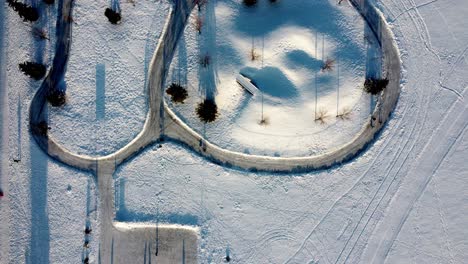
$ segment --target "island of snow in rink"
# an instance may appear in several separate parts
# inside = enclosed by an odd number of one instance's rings
[[[208,2],[200,9],[194,8],[184,34],[179,41],[166,84],[167,88],[174,83],[186,88],[188,95],[183,104],[172,101],[170,96],[166,94],[166,100],[173,111],[193,129],[215,144],[231,150],[254,154],[277,156],[301,156],[319,154],[350,141],[369,120],[369,114],[373,109],[372,99],[362,89],[366,73],[366,48],[373,45],[373,37],[365,35],[365,23],[357,11],[349,4],[338,5],[335,1],[311,1],[305,0],[272,2],[259,0],[253,7],[246,7],[242,1],[221,0]],[[215,101],[218,109],[218,116],[214,122],[204,123],[197,116],[197,105],[206,99]],[[259,91],[253,94],[239,84],[239,76],[248,79]]]
[[[141,131],[147,114],[146,83],[148,67],[168,15],[170,5],[169,1],[152,0],[148,1],[137,1],[133,4],[128,1],[121,1],[120,8],[122,19],[118,24],[111,24],[104,14],[109,5],[107,1],[94,1],[84,0],[74,2],[73,17],[73,39],[71,49],[71,53],[65,78],[67,85],[67,101],[63,108],[51,108],[50,119],[53,137],[61,144],[72,151],[78,153],[92,155],[103,155],[111,153],[119,149],[128,143]]]

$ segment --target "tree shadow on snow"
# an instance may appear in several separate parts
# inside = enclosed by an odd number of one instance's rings
[[[169,213],[159,213],[158,210],[152,214],[141,212],[137,212],[129,210],[126,206],[125,201],[125,184],[126,180],[124,178],[120,178],[117,180],[116,193],[116,199],[118,202],[116,206],[116,220],[123,222],[143,222],[164,223],[171,224],[190,225],[195,226],[199,225],[199,220],[197,216],[189,214]]]
[[[275,97],[280,98],[286,99],[290,99],[298,96],[298,92],[296,87],[279,68],[273,67],[268,66],[260,69],[251,67],[246,67],[241,69],[240,73],[250,79],[255,86],[265,94]]]
[[[363,56],[363,52],[359,49],[357,44],[349,35],[349,29],[340,25],[345,21],[340,21],[341,15],[340,9],[355,7],[344,5],[331,5],[329,1],[294,0],[296,1],[287,1],[287,3],[278,2],[273,5],[261,2],[255,8],[247,8],[240,4],[236,3],[236,9],[233,24],[236,30],[245,35],[251,37],[262,37],[277,30],[285,26],[296,26],[310,29],[326,35],[340,44],[334,55],[340,58],[340,60],[354,60]],[[363,21],[357,10],[355,18],[360,24]]]

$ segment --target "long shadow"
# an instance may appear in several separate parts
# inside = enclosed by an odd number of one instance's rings
[[[50,239],[49,220],[47,206],[47,196],[48,190],[47,186],[48,172],[48,158],[34,142],[31,137],[30,151],[31,173],[30,183],[31,213],[31,236],[29,248],[30,252],[29,261],[30,264],[48,264],[49,262]]]
[[[333,56],[338,57],[342,60],[350,61],[363,56],[355,40],[350,37],[348,30],[341,25],[344,21],[340,21],[340,8],[353,8],[348,6],[344,6],[332,5],[330,1],[313,1],[309,0],[299,1],[295,0],[284,3],[280,1],[273,5],[261,2],[257,7],[252,8],[248,8],[243,5],[239,4],[235,13],[234,21],[235,29],[246,36],[258,38],[266,35],[286,25],[298,26],[306,28],[314,27],[312,29],[324,34],[338,43],[342,43],[344,46],[337,50]],[[360,16],[357,11],[356,17]]]
[[[45,31],[47,31],[48,23],[49,19],[47,9],[46,11],[47,7],[41,0],[40,2],[35,0],[31,2],[32,6],[37,8],[39,15],[39,20],[34,23],[34,30]],[[43,64],[47,41],[45,40],[35,40],[32,44],[33,53],[34,59],[35,62]]]
[[[0,8],[0,166],[0,191],[3,191],[2,186],[3,175],[7,173],[7,163],[6,161],[8,156],[7,151],[8,146],[7,142],[8,138],[8,133],[4,133],[7,127],[6,125],[8,121],[7,109],[8,101],[7,93],[5,83],[5,67],[6,63],[4,62],[5,58],[4,54],[5,46],[5,34],[4,32],[6,27],[5,22],[6,21],[5,14],[5,9],[3,5]],[[5,5],[5,3],[2,4]]]
[[[172,72],[172,82],[180,84],[185,87],[187,87],[188,83],[188,69],[187,50],[185,38],[184,34],[183,36],[182,34],[178,42],[177,49],[178,54],[177,57],[177,68],[174,68]]]
[[[218,75],[217,70],[217,62],[216,39],[216,24],[215,5],[215,1],[209,1],[204,5],[206,5],[205,16],[204,21],[205,25],[200,36],[199,47],[200,52],[200,56],[209,56],[209,63],[204,67],[200,65],[199,72],[199,84],[202,94],[204,94],[206,99],[214,99],[217,92]]]
[[[46,84],[49,92],[56,91],[63,93],[66,91],[66,86],[64,78],[67,68],[71,48],[72,36],[72,16],[74,0],[64,0],[58,2],[58,7],[56,29],[56,49],[52,67],[46,79],[42,84]]]
[[[33,141],[30,135],[30,165],[31,169],[30,184],[31,212],[31,231],[28,257],[26,260],[27,263],[36,264],[47,264],[51,261],[49,259],[50,249],[50,235],[49,220],[47,206],[47,196],[48,190],[47,186],[48,174],[48,157]],[[32,1],[31,5],[38,8],[40,15],[40,20],[36,23],[36,27],[43,31],[47,25],[48,18],[45,11],[45,6],[42,2]],[[43,40],[34,42],[32,47],[35,61],[43,64],[44,52],[45,54],[46,41]],[[43,121],[48,120],[48,114],[46,109],[40,116]],[[20,101],[19,104],[19,114],[18,118],[21,117]],[[42,144],[47,148],[47,142],[43,140]],[[19,128],[19,133],[22,131]]]
[[[111,9],[119,13],[121,13],[120,2],[119,0],[111,0]]]
[[[95,113],[97,121],[98,120],[105,118],[106,111],[105,102],[106,98],[105,91],[105,81],[106,77],[105,72],[105,65],[103,64],[97,64],[96,67],[96,108]]]
[[[241,68],[240,72],[251,80],[253,84],[266,94],[275,97],[288,99],[289,98],[293,98],[298,96],[297,88],[278,67],[269,66],[259,69],[251,67]],[[271,78],[271,76],[275,76],[275,78]]]
[[[199,220],[197,216],[189,214],[178,214],[176,213],[162,214],[156,211],[155,214],[150,214],[132,211],[127,208],[125,202],[125,182],[126,182],[124,178],[120,178],[117,183],[116,190],[118,189],[118,192],[116,192],[116,201],[118,201],[118,206],[116,206],[116,220],[123,222],[142,222],[165,223],[172,224],[189,225],[196,226],[199,224]]]

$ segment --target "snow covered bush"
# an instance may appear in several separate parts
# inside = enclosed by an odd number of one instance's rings
[[[185,100],[188,96],[187,90],[179,84],[175,83],[172,83],[166,91],[167,94],[171,96],[171,100],[176,103],[184,103]]]
[[[376,95],[378,94],[386,88],[389,82],[389,80],[387,79],[379,79],[369,78],[365,80],[364,86],[364,90],[368,93],[373,94],[371,95]]]
[[[45,76],[46,72],[46,66],[42,64],[33,62],[26,62],[19,64],[19,69],[26,75],[36,80],[40,80],[41,79]]]
[[[196,112],[198,116],[202,122],[207,123],[215,121],[218,115],[217,106],[214,100],[212,99],[205,99],[203,102],[199,103],[196,109]]]
[[[105,13],[105,15],[112,24],[117,24],[119,23],[121,19],[121,15],[120,12],[115,11],[110,8],[106,8]]]
[[[16,0],[7,0],[8,5],[15,11],[18,12],[19,16],[25,21],[33,22],[38,20],[39,18],[39,14],[36,8],[33,7],[23,3],[19,2]]]

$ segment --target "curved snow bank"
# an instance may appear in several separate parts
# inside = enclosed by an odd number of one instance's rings
[[[352,2],[367,22],[376,36],[382,49],[384,56],[383,62],[386,76],[389,80],[389,85],[379,98],[379,102],[370,118],[370,122],[364,125],[360,131],[351,141],[344,145],[335,148],[323,154],[319,155],[304,157],[276,157],[252,155],[226,150],[206,140],[187,125],[165,104],[164,106],[169,118],[163,133],[169,137],[185,143],[205,157],[212,159],[216,162],[245,169],[267,171],[283,171],[306,170],[331,167],[351,159],[361,152],[366,146],[374,140],[375,136],[384,126],[395,106],[398,100],[400,89],[400,76],[401,68],[400,55],[392,33],[382,14],[372,5],[367,0],[353,0]]]

